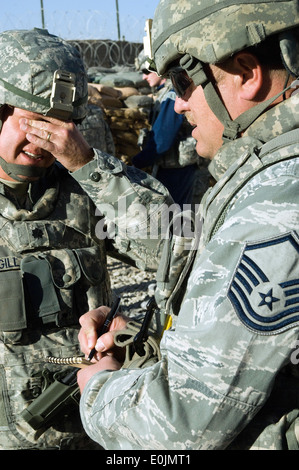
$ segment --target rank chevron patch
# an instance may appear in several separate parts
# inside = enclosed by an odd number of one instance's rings
[[[246,245],[239,263],[236,269],[228,291],[228,297],[241,321],[251,330],[261,334],[276,334],[299,324],[299,244],[295,234],[291,233],[286,235],[265,241]]]

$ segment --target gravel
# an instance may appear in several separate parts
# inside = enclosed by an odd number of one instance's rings
[[[111,281],[111,285],[114,295],[118,295],[121,296],[121,304],[123,313],[131,317],[138,315],[143,312],[144,312],[145,306],[148,301],[152,296],[154,292],[155,280],[155,274],[141,271],[118,260],[108,257],[108,268]]]

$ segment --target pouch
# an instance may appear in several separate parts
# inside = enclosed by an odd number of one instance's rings
[[[125,368],[138,368],[147,367],[152,365],[157,362],[161,359],[161,355],[159,345],[159,337],[155,335],[153,331],[149,330],[147,340],[143,343],[144,355],[141,356],[135,352],[133,345],[134,339],[137,333],[139,333],[141,326],[140,324],[134,321],[130,321],[125,329],[120,331],[115,334],[114,341],[115,345],[121,347],[126,347],[126,354],[124,363],[122,367]]]
[[[20,260],[7,248],[3,246],[0,249],[0,290],[1,294],[0,311],[0,331],[14,331],[24,329],[27,325],[25,305],[24,294],[22,286],[22,275],[20,269]]]
[[[76,324],[80,315],[102,303],[102,289],[101,285],[104,274],[98,246],[73,250],[65,249],[48,251],[37,255],[31,255],[24,258],[21,263],[21,267],[26,288],[33,314],[42,320],[43,324],[54,322],[58,326],[64,326]]]

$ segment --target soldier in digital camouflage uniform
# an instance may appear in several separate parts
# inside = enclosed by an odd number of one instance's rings
[[[76,98],[79,102],[72,115],[72,119],[82,121],[86,112],[86,95],[87,89],[84,68],[78,53],[70,46],[45,31],[34,30],[30,31],[8,31],[0,35],[0,85],[1,119],[0,148],[1,261],[0,367],[1,371],[0,432],[0,449],[48,449],[93,447],[84,434],[76,409],[57,416],[52,425],[43,427],[37,432],[20,417],[23,410],[39,396],[47,379],[51,381],[57,366],[45,367],[46,356],[73,356],[78,354],[78,317],[91,305],[97,305],[99,301],[110,301],[110,289],[106,266],[105,246],[97,241],[92,228],[95,212],[93,204],[65,170],[53,165],[55,158],[27,140],[25,134],[19,130],[19,118],[46,112],[52,88],[54,72],[60,68],[76,74]],[[49,114],[65,119],[70,118],[69,113],[53,109]]]
[[[123,367],[119,357],[104,355],[94,364],[79,372],[78,379],[82,394],[80,408],[84,427],[89,435],[107,449],[297,449],[299,445],[298,361],[299,357],[298,168],[299,137],[298,122],[299,97],[297,93],[299,70],[298,1],[290,0],[246,3],[161,0],[155,14],[153,26],[153,56],[158,73],[172,75],[179,96],[176,101],[176,111],[184,113],[195,126],[193,133],[199,155],[211,158],[210,170],[217,183],[208,190],[194,219],[194,234],[176,233],[161,244],[161,262],[157,275],[156,300],[162,314],[171,315],[173,325],[164,332],[159,348],[153,332],[143,345],[145,354],[138,359],[130,342],[136,328],[135,323],[123,331],[117,331],[126,321],[119,316],[112,322],[111,331],[101,337],[97,347],[102,352],[116,344],[126,344],[126,361]],[[102,196],[115,208],[117,199],[134,187],[137,201],[146,202],[148,196],[145,186],[129,179],[128,171],[115,160],[98,156],[98,160],[77,164],[64,162],[77,171],[73,174],[99,207]],[[96,333],[92,321],[102,324],[104,309],[100,307],[81,317],[80,343],[85,354],[96,343]],[[137,239],[128,232],[127,242],[122,241],[122,252],[133,252],[139,244],[139,267],[155,260],[147,256],[155,242],[153,238]],[[113,219],[118,226],[115,239],[118,244],[124,216],[121,212]],[[186,71],[177,75],[172,70],[179,64]],[[134,213],[129,205],[127,214]]]
[[[66,137],[66,151],[79,158],[81,153],[93,156],[93,151],[77,129],[76,124],[84,123],[87,105],[87,80],[82,60],[75,48],[44,30],[35,29],[31,31],[8,31],[0,34],[0,101],[1,121],[0,144],[0,204],[1,208],[0,285],[0,367],[1,387],[0,410],[0,449],[92,449],[100,447],[87,436],[82,427],[78,404],[73,407],[66,407],[49,422],[35,430],[27,422],[28,405],[34,404],[54,379],[53,373],[66,374],[70,368],[47,364],[46,356],[71,357],[81,354],[78,342],[79,315],[104,303],[110,305],[111,295],[106,263],[107,239],[96,237],[95,228],[100,219],[92,202],[77,183],[61,165],[56,164],[51,149],[53,135],[48,131],[43,131],[41,142],[30,141],[20,126],[20,120],[36,118],[42,127],[49,122],[59,124]],[[54,78],[56,70],[60,73]]]

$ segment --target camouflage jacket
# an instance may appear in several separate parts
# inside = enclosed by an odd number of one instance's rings
[[[1,233],[0,260],[0,368],[1,388],[0,411],[0,448],[5,450],[14,449],[65,449],[94,448],[94,443],[88,439],[82,428],[80,421],[78,406],[58,414],[52,423],[36,431],[20,416],[23,410],[38,398],[45,386],[52,381],[54,373],[63,371],[63,367],[46,363],[46,356],[69,357],[81,353],[78,344],[79,316],[91,308],[110,302],[110,287],[106,264],[106,250],[104,242],[97,239],[94,234],[94,228],[98,219],[95,215],[95,207],[76,182],[63,169],[55,168],[45,187],[42,180],[31,185],[28,209],[21,209],[14,197],[14,193],[0,183],[0,221]]]
[[[228,449],[274,449],[298,448],[299,407],[298,398],[299,327],[298,198],[299,152],[298,121],[299,95],[295,95],[262,115],[247,131],[244,137],[223,146],[211,164],[211,171],[218,183],[206,194],[196,217],[197,225],[193,236],[183,239],[176,235],[165,243],[157,279],[157,300],[162,310],[174,317],[172,327],[164,333],[160,345],[161,359],[148,367],[123,369],[115,372],[100,372],[89,381],[81,398],[80,409],[84,427],[89,435],[107,449]]]
[[[139,268],[143,270],[157,270],[164,241],[163,235],[166,231],[169,209],[174,203],[167,189],[157,180],[148,174],[134,167],[127,166],[117,158],[95,149],[95,158],[89,163],[72,174],[96,205],[98,210],[97,214],[105,216],[103,220],[99,220],[95,229],[96,236],[100,239],[109,239],[109,251],[116,257],[121,257],[126,261],[130,261]]]

